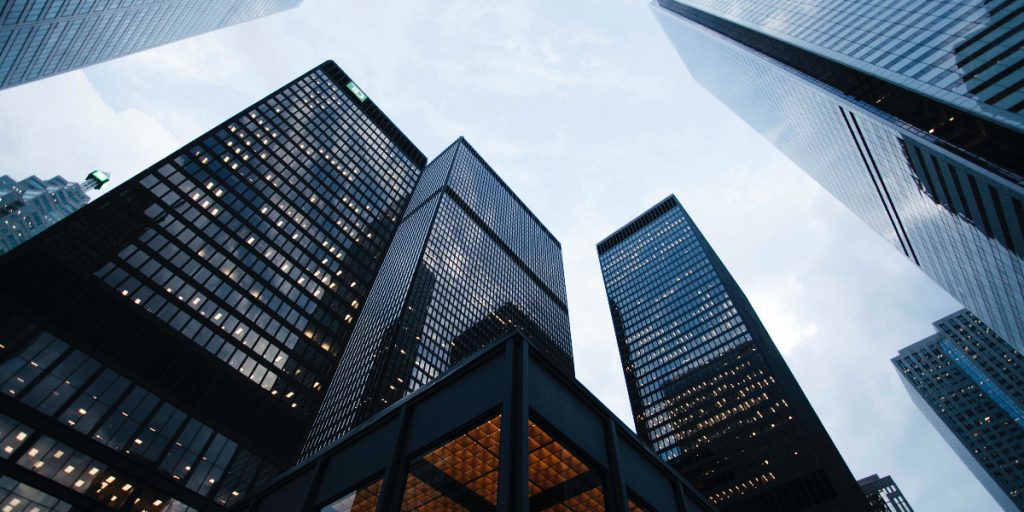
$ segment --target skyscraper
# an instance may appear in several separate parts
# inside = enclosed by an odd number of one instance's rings
[[[356,425],[429,382],[490,341],[517,329],[538,345],[569,375],[573,370],[561,245],[467,142],[461,137],[431,162],[424,171],[351,338],[303,451],[304,458],[318,451]]]
[[[1024,357],[1003,342],[995,332],[967,310],[961,310],[933,323],[939,332],[901,350],[893,360],[913,401],[998,503],[1006,510],[1024,510],[1024,386]]]
[[[16,181],[9,176],[0,176],[0,255],[14,248],[77,210],[89,201],[87,191],[99,188],[109,180],[109,175],[102,171],[97,170],[90,173],[83,183],[72,183],[59,176],[44,181],[35,176]]]
[[[724,511],[866,510],[865,499],[850,472],[748,300],[676,198],[671,195],[596,245],[602,270],[637,432],[659,454]]]
[[[245,109],[0,259],[0,473],[53,499],[87,510],[129,502],[132,510],[213,510],[242,498],[259,483],[293,464],[426,160],[423,156],[334,62],[327,62]]]
[[[1018,348],[1024,350],[1024,75],[1018,1],[950,2],[939,0],[901,0],[879,3],[818,0],[660,0],[651,8],[694,78],[961,302]]]
[[[302,0],[175,0],[124,2],[101,0],[11,0],[0,3],[0,88],[9,87],[112,59],[274,13],[297,6]]]
[[[871,512],[913,512],[912,508],[893,479],[889,476],[879,477],[875,474],[857,481],[867,498]]]

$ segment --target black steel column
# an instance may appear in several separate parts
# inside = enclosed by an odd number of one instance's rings
[[[625,485],[620,472],[620,458],[618,444],[618,436],[615,421],[611,418],[607,418],[604,427],[605,444],[608,457],[608,475],[607,482],[608,488],[605,494],[606,509],[610,511],[628,511],[627,494]]]
[[[498,497],[498,510],[512,512],[526,512],[529,506],[528,485],[528,413],[529,409],[527,387],[529,347],[520,336],[506,342],[504,395],[502,405]]]
[[[399,415],[399,427],[396,441],[390,461],[385,471],[379,499],[377,503],[377,512],[398,512],[401,506],[404,483],[403,479],[407,471],[407,459],[404,452],[412,413],[408,404],[402,406]]]

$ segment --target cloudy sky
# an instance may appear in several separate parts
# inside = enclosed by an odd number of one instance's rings
[[[642,0],[522,0],[514,2],[445,1],[441,2],[308,0],[298,9],[50,79],[0,92],[0,174],[79,177],[96,167],[111,171],[117,180],[125,179],[324,60],[334,59],[429,157],[463,134],[563,243],[578,378],[628,424],[632,424],[594,244],[668,194],[675,192],[748,295],[855,475],[891,474],[917,511],[997,510],[997,506],[910,401],[889,360],[897,350],[934,332],[930,322],[959,308],[956,303],[783,156],[691,80]]]

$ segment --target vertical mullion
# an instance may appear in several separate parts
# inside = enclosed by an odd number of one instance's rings
[[[529,348],[526,342],[519,336],[506,341],[504,397],[503,396],[500,442],[498,501],[498,510],[513,512],[524,512],[528,510],[528,430],[527,426],[529,406],[527,392],[527,384]]]

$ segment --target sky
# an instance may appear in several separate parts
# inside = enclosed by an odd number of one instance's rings
[[[0,174],[80,177],[96,167],[112,173],[116,185],[325,60],[335,60],[429,158],[464,135],[563,244],[577,378],[629,425],[633,425],[595,248],[597,242],[669,194],[676,194],[750,299],[855,476],[891,474],[916,511],[998,511],[998,507],[912,403],[889,360],[898,350],[934,332],[931,322],[960,308],[957,303],[831,196],[691,79],[643,0],[397,1],[306,0],[298,9],[0,92]]]

